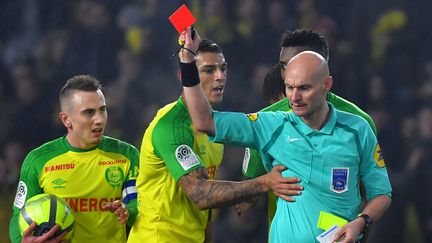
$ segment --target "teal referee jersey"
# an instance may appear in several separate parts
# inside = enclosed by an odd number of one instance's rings
[[[289,168],[281,173],[285,177],[296,177],[301,178],[301,185],[305,187],[302,195],[297,197],[293,204],[280,199],[277,200],[277,210],[270,229],[270,242],[274,243],[283,242],[315,242],[315,237],[323,232],[317,226],[320,211],[324,211],[346,219],[350,221],[354,219],[360,210],[361,199],[359,183],[363,181],[366,191],[367,201],[379,195],[391,195],[391,187],[386,169],[376,137],[367,122],[361,117],[334,109],[329,103],[331,115],[323,128],[319,131],[314,130],[302,121],[300,117],[291,112],[262,112],[246,115],[242,113],[226,112],[214,112],[216,135],[211,139],[217,142],[232,144],[259,149],[267,172],[275,165],[282,164]]]

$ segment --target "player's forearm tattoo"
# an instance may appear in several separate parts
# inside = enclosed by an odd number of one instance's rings
[[[214,180],[207,180],[207,175],[204,169],[199,169],[188,173],[190,174],[184,176],[180,179],[180,183],[187,193],[191,200],[195,202],[200,209],[204,209],[223,206],[230,205],[243,201],[266,191],[265,187],[256,179],[249,180],[247,181],[237,182]]]

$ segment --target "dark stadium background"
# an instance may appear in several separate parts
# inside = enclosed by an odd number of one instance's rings
[[[253,112],[265,106],[259,90],[266,70],[278,60],[280,36],[284,29],[311,28],[325,35],[330,43],[330,68],[335,81],[333,92],[354,102],[372,115],[377,125],[379,139],[390,175],[394,191],[392,207],[376,225],[370,242],[426,242],[426,234],[432,235],[432,165],[431,156],[432,132],[432,47],[432,1],[424,0],[334,0],[330,1],[308,0],[192,0],[186,2],[198,20],[196,27],[202,37],[211,38],[222,46],[229,65],[228,84],[223,105],[217,109]],[[1,187],[0,212],[0,242],[8,242],[8,227],[20,166],[25,155],[33,148],[66,132],[58,121],[57,93],[65,80],[73,75],[87,73],[95,76],[103,82],[108,105],[109,123],[106,134],[123,139],[139,147],[142,134],[157,109],[178,97],[181,88],[176,76],[177,59],[170,60],[170,55],[177,47],[177,34],[166,18],[184,2],[163,0],[94,0],[3,0],[0,4],[0,183]],[[216,242],[265,242],[267,231],[265,199],[241,220],[230,207],[218,210],[214,228]],[[242,149],[227,146],[219,178],[228,179],[241,179]]]

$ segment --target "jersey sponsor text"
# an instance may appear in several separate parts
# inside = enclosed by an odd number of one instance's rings
[[[64,198],[68,203],[73,210],[73,211],[78,212],[83,212],[102,211],[107,211],[107,210],[103,208],[108,202],[112,202],[116,200],[120,200],[119,196],[118,198]]]
[[[68,164],[64,164],[49,166],[45,166],[45,172],[48,172],[58,170],[64,170],[73,169],[75,168],[75,164],[73,163],[66,163]]]
[[[121,159],[117,160],[105,161],[100,161],[98,164],[102,166],[113,165],[119,164],[123,164],[127,162],[126,159]]]

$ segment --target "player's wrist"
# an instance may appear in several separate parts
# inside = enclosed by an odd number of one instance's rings
[[[266,175],[263,175],[257,178],[259,186],[260,184],[261,186],[262,191],[260,192],[268,192],[272,190],[272,189],[269,178],[268,179],[269,174],[264,174]]]
[[[179,59],[181,63],[189,63],[194,62],[195,58],[195,56],[190,49],[188,49],[182,48],[179,54]]]
[[[180,68],[180,73],[182,84],[185,87],[190,87],[198,85],[200,82],[199,77],[198,70],[196,66],[196,62],[194,61],[187,63],[185,63],[181,61],[179,64]]]

